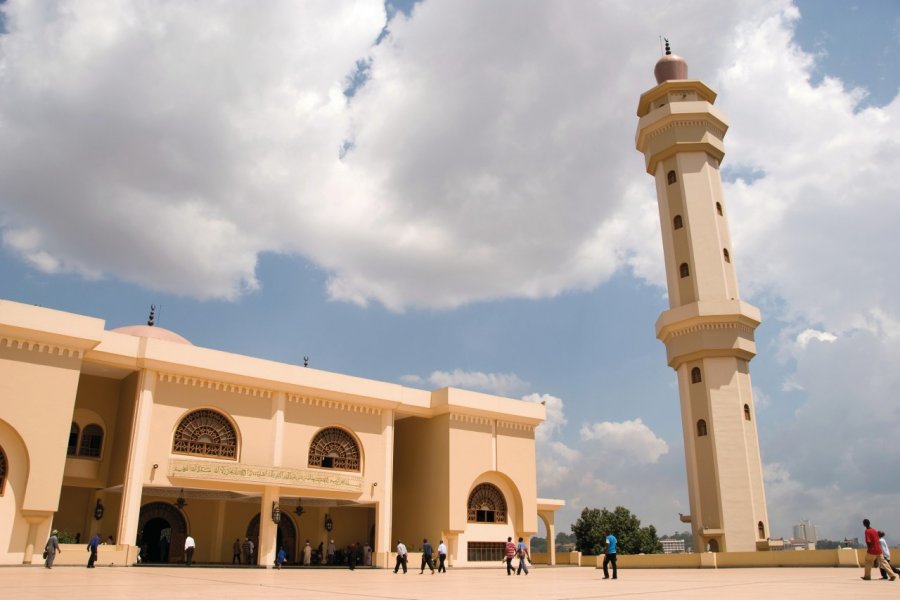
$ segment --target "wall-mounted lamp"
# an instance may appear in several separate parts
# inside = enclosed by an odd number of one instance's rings
[[[324,524],[325,529],[330,532],[333,528],[333,522],[329,515],[327,514],[326,513]]]
[[[104,512],[104,507],[99,497],[96,502],[94,513],[94,518],[97,520],[101,520],[103,516]]]
[[[183,508],[188,505],[183,495],[183,489],[182,487],[180,495],[176,498],[175,504],[179,509],[183,509]]]
[[[274,524],[279,524],[281,519],[281,510],[276,501],[272,501],[272,510],[271,517]]]

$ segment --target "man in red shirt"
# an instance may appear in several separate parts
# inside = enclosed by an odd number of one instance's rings
[[[505,546],[505,559],[507,570],[507,574],[511,575],[515,570],[512,565],[512,561],[515,556],[517,552],[517,548],[516,544],[512,541],[512,537],[509,537]]]
[[[863,524],[865,528],[865,538],[867,549],[864,566],[864,573],[863,580],[871,580],[871,570],[873,566],[881,569],[882,563],[882,551],[877,530],[871,527],[869,519],[864,519]],[[897,578],[890,569],[890,565],[886,565],[885,569],[890,576],[890,580],[893,581]]]

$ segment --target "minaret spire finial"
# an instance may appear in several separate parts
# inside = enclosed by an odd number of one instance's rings
[[[671,50],[669,40],[666,38],[664,38],[665,42],[665,55],[671,55]]]
[[[154,303],[150,305],[150,310],[149,317],[147,323],[148,326],[154,326],[154,319],[155,311],[156,307]]]

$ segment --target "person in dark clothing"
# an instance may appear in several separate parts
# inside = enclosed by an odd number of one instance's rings
[[[239,538],[236,538],[233,544],[233,559],[232,564],[236,563],[239,565],[241,564],[241,560],[242,546]]]
[[[435,569],[433,561],[433,553],[434,553],[432,545],[428,541],[426,537],[423,541],[423,546],[421,567],[420,574],[424,574],[424,569],[426,565],[431,569],[431,574],[435,574]]]
[[[95,563],[97,559],[98,547],[100,544],[100,537],[98,534],[94,534],[90,539],[87,545],[87,548],[90,553],[90,556],[87,564],[87,568],[95,568]]]

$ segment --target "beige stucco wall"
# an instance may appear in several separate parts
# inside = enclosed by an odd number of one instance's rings
[[[270,519],[272,501],[283,503],[283,518],[296,524],[296,546],[288,551],[294,558],[307,538],[314,547],[333,538],[338,546],[369,542],[373,526],[381,561],[401,535],[412,545],[446,538],[452,555],[465,551],[464,539],[499,540],[536,531],[534,427],[544,419],[543,406],[450,388],[431,392],[216,351],[161,339],[104,331],[100,320],[0,300],[0,442],[11,466],[0,504],[0,563],[23,562],[42,547],[52,525],[87,538],[94,533],[114,536],[124,561],[134,557],[127,547],[135,543],[140,508],[156,500],[171,505],[184,488],[188,503],[181,512],[197,542],[196,561],[230,562],[233,538],[244,538],[251,518],[261,512],[261,563],[270,561],[276,530]],[[199,407],[223,413],[237,431],[239,451],[235,461],[172,453],[173,434],[183,417]],[[323,479],[308,479],[308,454],[312,438],[325,427],[341,427],[357,441],[361,458],[360,474],[322,469]],[[474,526],[465,522],[468,493],[482,480],[497,484],[508,501],[508,524]],[[81,427],[97,423],[105,433],[100,457],[65,456],[71,422]],[[246,475],[208,476],[209,466],[226,463],[250,468]],[[298,498],[304,498],[305,513],[299,518],[292,512]],[[105,506],[99,522],[93,515],[98,498]],[[172,466],[187,458],[191,469],[178,471]],[[326,513],[335,525],[330,535],[323,527]],[[286,475],[256,475],[274,466]]]

